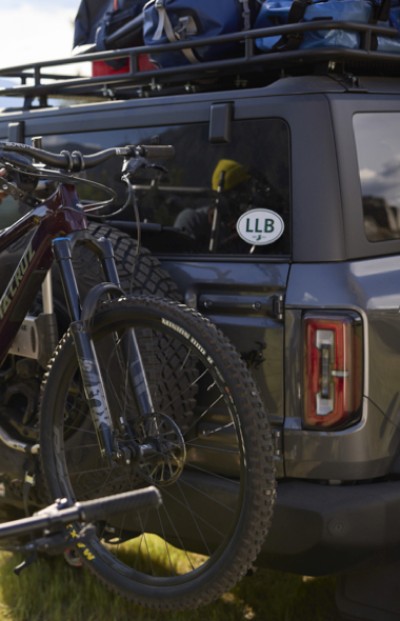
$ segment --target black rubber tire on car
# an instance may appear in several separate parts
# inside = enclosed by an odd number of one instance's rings
[[[153,296],[178,300],[180,296],[176,285],[167,272],[163,270],[158,259],[146,249],[142,247],[138,250],[137,242],[125,233],[114,227],[100,223],[90,222],[88,227],[90,232],[98,238],[104,237],[109,239],[112,243],[116,262],[122,288],[129,294],[149,294]],[[74,251],[73,263],[82,300],[91,287],[104,279],[98,262],[91,251],[81,246],[77,246]],[[56,264],[53,268],[53,294],[56,314],[58,315],[60,337],[68,327],[66,304]]]

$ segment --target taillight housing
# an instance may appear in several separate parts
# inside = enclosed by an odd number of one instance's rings
[[[321,313],[306,312],[303,318],[304,332],[304,392],[303,427],[310,429],[340,429],[351,425],[359,421],[361,416],[363,384],[363,334],[361,318],[356,312],[344,312]]]

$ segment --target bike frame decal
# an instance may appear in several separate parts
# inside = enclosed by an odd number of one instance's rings
[[[85,558],[88,561],[94,561],[96,557],[90,549],[82,540],[82,536],[76,529],[73,525],[67,525],[66,528],[70,538],[73,540],[74,545]]]
[[[35,252],[30,243],[26,250],[22,256],[15,272],[0,300],[0,318],[2,320],[8,308],[17,292],[24,275],[28,269],[31,262],[35,254]]]

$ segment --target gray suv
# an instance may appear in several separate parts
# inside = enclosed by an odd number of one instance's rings
[[[143,172],[134,188],[141,224],[128,212],[92,224],[120,239],[140,233],[141,244],[151,252],[151,272],[161,274],[154,291],[177,296],[215,322],[238,348],[255,377],[272,424],[278,491],[272,526],[258,563],[286,571],[312,575],[339,573],[338,606],[342,613],[356,619],[399,619],[400,609],[398,590],[389,588],[399,574],[400,560],[400,135],[400,57],[367,50],[294,51],[271,54],[251,53],[247,44],[245,57],[190,67],[81,78],[65,77],[71,59],[60,60],[65,75],[56,76],[47,63],[0,71],[0,75],[17,81],[0,95],[23,98],[20,105],[3,109],[0,115],[0,140],[27,141],[40,135],[45,149],[78,149],[86,153],[105,147],[130,143],[174,144],[176,157],[165,163],[168,171],[155,181]],[[122,203],[122,189],[116,170],[110,164],[95,171],[96,178],[114,187]],[[20,207],[7,198],[2,206],[3,226],[15,217]],[[84,56],[84,61],[111,60],[115,52]],[[132,61],[137,51],[129,50]]]

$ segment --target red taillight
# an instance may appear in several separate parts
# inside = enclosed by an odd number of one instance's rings
[[[340,428],[345,427],[359,420],[361,413],[362,387],[362,319],[354,312],[338,313],[318,314],[307,313],[304,317],[304,404],[303,423],[306,428]]]

